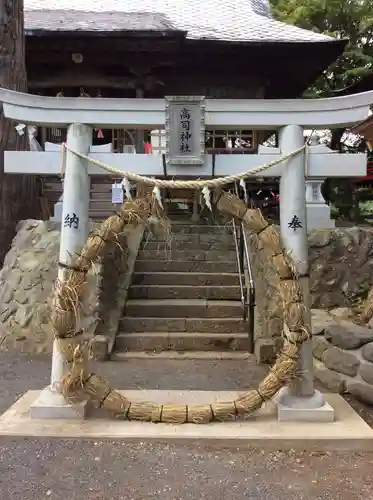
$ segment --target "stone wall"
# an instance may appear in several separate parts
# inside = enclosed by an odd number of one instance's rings
[[[51,295],[57,274],[60,234],[60,226],[59,222],[27,220],[19,223],[12,247],[5,259],[3,268],[0,272],[0,344],[3,348],[15,344],[22,351],[37,353],[50,350],[53,336],[51,325],[49,324]],[[101,264],[94,266],[88,275],[80,315],[79,326],[90,334],[108,332],[109,350],[113,344],[110,340],[112,332],[116,328],[123,308],[129,281],[143,233],[143,227],[127,229],[118,245],[113,245],[108,251]],[[104,308],[107,312],[107,316],[100,316]],[[93,222],[90,229],[97,227]]]
[[[329,309],[340,307],[352,307],[362,303],[373,283],[373,229],[367,228],[348,228],[344,229],[331,229],[313,230],[309,235],[310,279],[310,284],[312,307]],[[272,269],[267,267],[268,261],[265,248],[252,248],[252,255],[254,267],[256,298],[256,319],[255,332],[256,356],[259,361],[267,362],[273,358],[281,338],[282,318],[282,307],[275,286],[275,275]]]
[[[143,224],[136,226],[128,226],[123,233],[119,236],[117,244],[113,244],[107,248],[101,267],[99,286],[100,293],[99,310],[99,315],[100,321],[96,329],[93,349],[97,357],[101,359],[105,358],[105,351],[111,352],[113,348],[120,318],[121,318],[125,303],[140,244],[142,240],[145,227]]]
[[[281,338],[282,324],[282,305],[277,290],[278,277],[276,272],[272,265],[272,260],[267,248],[262,246],[261,242],[249,237],[247,232],[247,238],[250,248],[250,256],[254,279],[255,293],[255,314],[254,331],[255,353],[257,361],[267,363],[272,362],[278,350]]]
[[[338,309],[328,312],[321,310],[313,310],[313,334],[312,338],[315,375],[330,391],[342,393],[347,392],[366,403],[373,404],[373,330],[367,327],[358,326],[348,319],[349,309]]]
[[[366,298],[368,292],[373,285],[373,228],[352,228],[317,230],[312,231],[309,236],[310,278],[310,284],[312,296],[312,304],[314,308],[323,308],[327,309],[339,307],[349,307],[355,305],[360,301]]]

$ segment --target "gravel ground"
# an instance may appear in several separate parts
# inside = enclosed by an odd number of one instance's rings
[[[206,446],[160,445],[145,443],[130,444],[118,441],[65,440],[51,439],[0,438],[0,500],[41,500],[45,498],[56,500],[140,500],[152,499],[173,500],[241,500],[246,499],[259,500],[371,500],[373,496],[373,454],[275,452],[266,454],[258,450],[224,450]],[[100,372],[111,380],[116,387],[152,389],[158,388],[233,389],[256,385],[256,379],[262,376],[262,370],[257,369],[252,372],[245,362],[229,361],[210,362],[174,361],[164,363],[129,361],[123,363],[106,363],[99,366]],[[10,353],[0,353],[0,412],[5,410],[29,388],[42,388],[49,382],[50,356],[30,358]],[[368,408],[359,407],[363,416],[372,415]],[[250,384],[246,383],[250,375]]]

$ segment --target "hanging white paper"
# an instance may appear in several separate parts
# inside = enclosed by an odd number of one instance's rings
[[[244,195],[244,200],[247,205],[248,202],[248,195],[246,187],[246,183],[244,179],[242,178],[241,177],[239,184],[241,187],[243,191]]]
[[[211,198],[211,192],[208,186],[204,186],[202,190],[202,195],[203,195],[206,206],[208,207],[210,211],[212,211]]]
[[[153,194],[154,194],[156,199],[158,202],[159,206],[163,209],[162,198],[161,192],[159,187],[157,186],[155,186],[153,190]]]
[[[115,204],[123,204],[124,199],[124,195],[122,185],[120,184],[115,183],[113,184],[112,185],[112,203]]]
[[[17,124],[15,127],[16,130],[19,135],[22,136],[25,134],[25,130],[26,126],[25,124]]]
[[[127,177],[123,177],[123,179],[121,183],[121,186],[123,186],[124,190],[127,200],[132,200],[131,190],[131,186],[129,182]]]

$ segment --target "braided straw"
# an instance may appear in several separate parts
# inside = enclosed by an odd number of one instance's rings
[[[218,188],[225,185],[230,184],[260,173],[276,165],[281,163],[303,151],[307,147],[305,145],[292,152],[263,165],[261,165],[243,173],[207,180],[190,180],[186,181],[178,180],[169,180],[157,179],[123,171],[108,165],[100,161],[78,152],[71,149],[64,142],[62,146],[62,151],[65,149],[80,158],[86,160],[112,174],[116,177],[125,177],[132,181],[162,188],[178,188],[199,189],[206,186],[212,188]]]
[[[283,347],[270,371],[257,388],[242,394],[237,400],[203,405],[170,404],[162,405],[149,402],[131,402],[123,395],[112,389],[107,382],[89,371],[87,357],[83,355],[84,339],[76,341],[81,332],[77,332],[77,322],[76,313],[79,309],[84,282],[84,273],[90,265],[102,256],[105,248],[126,225],[131,224],[135,225],[144,222],[153,209],[148,202],[140,199],[124,203],[119,212],[102,223],[99,237],[91,235],[77,260],[75,270],[70,270],[66,278],[56,283],[51,321],[57,339],[71,338],[64,342],[58,342],[61,352],[70,367],[70,371],[61,379],[61,387],[66,399],[75,401],[88,398],[117,417],[125,419],[178,424],[187,423],[201,424],[216,421],[228,421],[257,411],[265,401],[269,400],[277,393],[279,389],[294,377],[300,345],[309,337],[309,328],[305,322],[306,315],[302,292],[294,271],[294,266],[287,253],[283,251],[278,233],[264,218],[259,210],[247,209],[244,203],[231,193],[221,193],[216,208],[243,220],[251,237],[255,240],[267,245],[270,249],[268,265],[272,266],[277,274],[277,289],[282,299],[284,311]]]

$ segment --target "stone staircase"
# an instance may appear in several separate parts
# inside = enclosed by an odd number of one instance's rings
[[[172,241],[168,244],[147,232],[138,255],[125,309],[116,340],[115,350],[112,357],[116,359],[137,358],[232,359],[247,357],[248,341],[247,324],[242,320],[243,309],[240,297],[239,277],[233,236],[226,226],[195,224],[178,220],[172,224]]]

